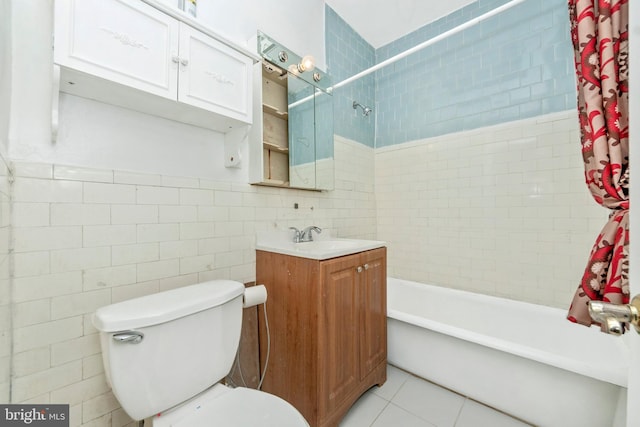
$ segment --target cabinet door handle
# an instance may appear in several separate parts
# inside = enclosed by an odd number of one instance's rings
[[[171,59],[173,61],[171,62],[177,63],[181,60],[180,59],[177,55],[173,55]]]
[[[183,66],[187,66],[189,62],[187,59],[181,59],[180,62]]]
[[[368,264],[364,264],[364,269],[367,270],[369,269],[369,265]]]
[[[363,267],[362,266],[358,266],[357,268],[357,272],[360,273],[363,271]]]

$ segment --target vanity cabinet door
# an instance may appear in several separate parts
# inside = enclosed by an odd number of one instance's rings
[[[360,339],[360,375],[363,379],[372,372],[377,366],[386,361],[387,353],[386,320],[387,309],[386,300],[386,247],[375,250],[364,252],[361,259],[362,270],[360,274],[359,293],[360,315],[360,330],[358,331]]]
[[[175,100],[177,93],[177,76],[178,64],[171,59],[178,56],[179,24],[176,20],[140,1],[106,0],[55,0],[55,39],[54,60],[56,64],[150,93]]]
[[[226,46],[214,39],[182,23],[180,29],[180,66],[178,92],[178,101],[250,123],[252,114],[250,85],[252,76],[252,60]]]
[[[321,263],[322,278],[321,289],[321,300],[319,330],[319,364],[322,368],[319,377],[320,383],[319,388],[320,408],[319,413],[326,416],[334,413],[347,402],[359,384],[360,378],[358,340],[359,306],[358,302],[359,292],[358,286],[360,278],[357,268],[360,258],[358,254],[334,259]]]

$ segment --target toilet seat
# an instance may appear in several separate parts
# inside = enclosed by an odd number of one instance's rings
[[[153,427],[210,427],[214,426],[237,427],[257,426],[264,427],[305,427],[309,426],[304,418],[291,404],[276,396],[257,390],[241,387],[233,389],[220,384],[218,384],[179,407],[164,414],[160,414],[153,419]]]

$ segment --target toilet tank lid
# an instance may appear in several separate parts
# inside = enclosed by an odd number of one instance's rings
[[[136,298],[117,303],[98,309],[93,316],[93,324],[100,332],[114,332],[155,325],[163,323],[223,304],[243,294],[245,289],[242,283],[230,280],[215,280]]]

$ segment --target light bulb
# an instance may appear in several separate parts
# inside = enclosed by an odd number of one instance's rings
[[[307,55],[302,58],[302,59],[298,65],[297,64],[298,71],[302,73],[302,72],[309,71],[313,70],[315,66],[315,61],[312,55]]]

